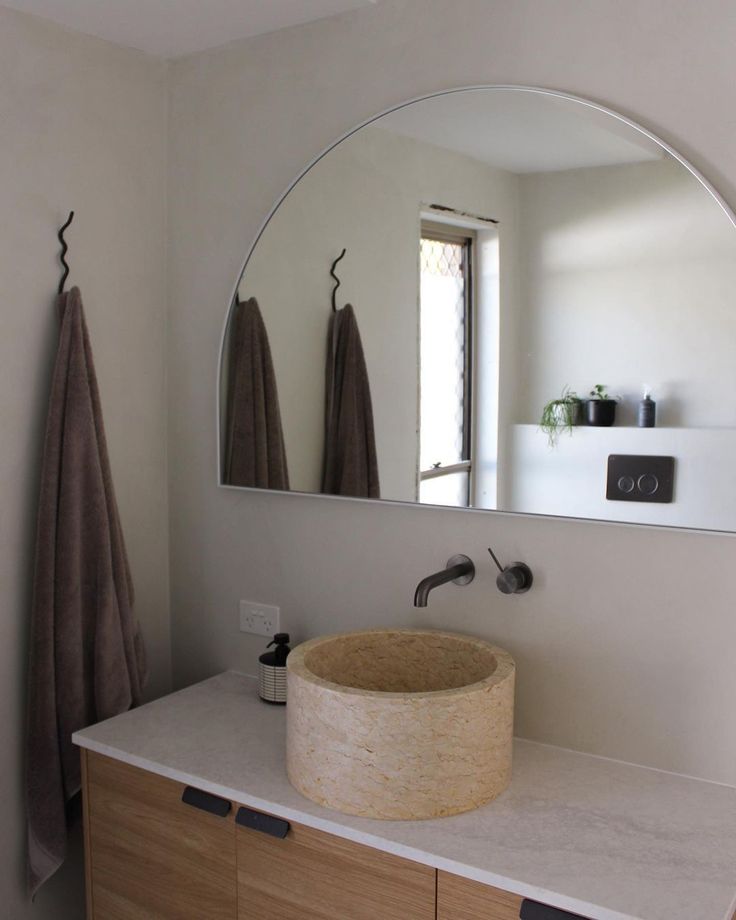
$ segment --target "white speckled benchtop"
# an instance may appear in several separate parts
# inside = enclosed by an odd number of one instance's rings
[[[730,920],[736,908],[736,789],[524,741],[515,742],[512,785],[492,803],[461,815],[420,821],[390,821],[353,817],[321,807],[300,795],[287,780],[285,761],[285,710],[259,701],[256,680],[234,672],[227,672],[75,734],[74,741],[82,747],[270,813],[598,920]]]

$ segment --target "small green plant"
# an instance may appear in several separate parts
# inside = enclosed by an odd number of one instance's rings
[[[607,389],[605,385],[597,384],[591,390],[589,394],[591,398],[598,400],[608,400],[612,398],[607,394]]]
[[[567,386],[563,389],[561,396],[548,402],[543,409],[539,427],[547,436],[550,448],[554,448],[557,444],[561,433],[566,432],[572,436],[573,429],[580,421],[582,401],[575,392]]]

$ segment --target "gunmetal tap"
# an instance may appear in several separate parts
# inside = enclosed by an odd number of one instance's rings
[[[430,591],[435,588],[451,581],[459,585],[469,584],[474,579],[475,567],[469,557],[460,554],[451,557],[448,561],[445,569],[427,576],[419,582],[415,591],[414,602],[414,607],[426,607]]]

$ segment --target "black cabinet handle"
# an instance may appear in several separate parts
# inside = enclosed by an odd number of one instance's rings
[[[586,918],[576,914],[526,899],[522,901],[519,917],[522,920],[586,920]]]
[[[240,807],[236,815],[236,823],[247,828],[271,835],[280,839],[285,838],[291,826],[288,821],[244,807]]]
[[[187,785],[182,795],[182,802],[217,816],[224,817],[230,813],[232,806],[230,801]]]

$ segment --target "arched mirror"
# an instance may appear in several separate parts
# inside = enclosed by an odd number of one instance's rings
[[[220,365],[220,484],[451,506],[736,531],[736,303],[736,237],[732,212],[696,170],[648,131],[593,103],[554,92],[524,87],[478,87],[442,93],[398,107],[347,135],[315,161],[274,208],[247,257],[225,327]]]

